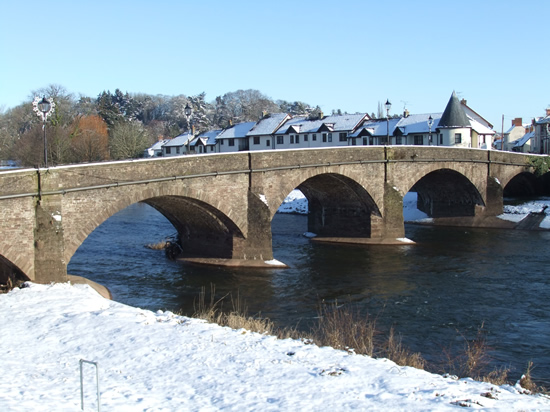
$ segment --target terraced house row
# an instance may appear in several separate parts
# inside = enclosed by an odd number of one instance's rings
[[[313,118],[306,116],[294,116],[284,113],[265,114],[259,121],[240,123],[222,130],[213,130],[195,135],[186,133],[169,140],[160,141],[146,151],[146,156],[176,156],[186,154],[211,153],[222,153],[253,150],[270,150],[329,147],[340,146],[399,145],[428,145],[491,149],[495,133],[492,129],[492,125],[461,101],[454,92],[443,112],[423,114],[409,114],[406,110],[401,116],[382,119],[373,119],[366,113],[324,116]]]

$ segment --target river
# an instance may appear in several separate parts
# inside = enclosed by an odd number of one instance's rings
[[[463,344],[465,338],[474,338],[482,324],[491,350],[492,366],[511,367],[511,379],[518,379],[530,360],[536,365],[531,374],[539,384],[550,385],[550,256],[547,252],[550,232],[436,227],[406,224],[406,235],[417,244],[398,246],[361,246],[314,244],[302,235],[307,229],[307,217],[299,215],[277,214],[272,223],[274,257],[289,265],[289,269],[245,269],[205,267],[183,264],[166,259],[163,252],[145,248],[145,244],[156,243],[175,232],[170,223],[154,209],[144,204],[135,204],[111,217],[89,236],[70,261],[68,268],[69,273],[86,277],[108,287],[117,301],[134,306],[154,310],[181,310],[188,315],[193,313],[193,304],[201,289],[215,285],[216,295],[237,294],[245,301],[251,314],[259,312],[279,325],[305,327],[316,318],[319,302],[352,302],[377,319],[377,327],[383,332],[393,326],[407,348],[420,352],[429,361],[438,361],[446,348]]]

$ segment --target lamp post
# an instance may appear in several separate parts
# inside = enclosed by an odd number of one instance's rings
[[[187,118],[189,126],[191,130],[193,137],[194,135],[194,125],[192,124],[192,120],[191,118],[193,111],[192,107],[187,103],[185,109],[184,107],[184,112]]]
[[[387,113],[386,117],[387,119],[387,129],[386,144],[387,146],[390,142],[389,141],[389,111],[391,108],[391,104],[389,101],[389,99],[388,98],[385,104],[385,105]]]
[[[43,122],[43,133],[44,155],[44,164],[47,169],[48,165],[47,146],[46,129],[46,121],[49,116],[53,113],[55,106],[53,99],[49,100],[44,96],[41,100],[37,95],[33,102],[33,109],[42,120]]]
[[[432,131],[433,119],[431,115],[430,115],[428,119],[429,133],[429,144],[431,147],[432,143]]]

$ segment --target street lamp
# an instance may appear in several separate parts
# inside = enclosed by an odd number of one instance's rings
[[[194,125],[193,127],[191,116],[193,112],[193,110],[191,106],[189,106],[189,103],[187,103],[185,109],[184,107],[184,112],[186,116],[193,135],[194,137]]]
[[[387,121],[387,132],[386,141],[386,145],[389,144],[389,111],[391,108],[391,104],[389,101],[389,99],[388,98],[385,104],[385,105],[387,113],[387,117],[386,115]]]
[[[431,147],[432,143],[432,131],[431,131],[433,123],[433,119],[431,115],[430,115],[428,119],[429,133],[429,144]]]
[[[37,95],[33,102],[33,109],[42,120],[43,122],[43,133],[44,155],[44,164],[47,169],[48,165],[47,148],[46,129],[46,121],[49,116],[51,116],[54,110],[55,106],[53,99],[49,100],[44,96],[41,100]]]

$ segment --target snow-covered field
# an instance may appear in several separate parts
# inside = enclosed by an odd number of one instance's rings
[[[518,222],[524,218],[531,212],[541,212],[545,206],[549,207],[545,211],[546,217],[540,225],[541,228],[550,229],[550,198],[543,198],[535,201],[529,201],[520,205],[514,206],[506,205],[504,208],[504,213],[498,217],[502,219],[511,221]],[[308,210],[308,205],[307,200],[299,190],[293,190],[278,209],[279,213],[290,213],[307,214]],[[403,199],[403,207],[404,219],[406,222],[421,221],[430,221],[431,219],[424,213],[417,209],[416,204],[417,198],[417,194],[413,192],[408,192]]]
[[[444,377],[408,367],[401,367],[385,359],[374,359],[328,348],[321,348],[296,340],[283,340],[242,330],[235,330],[164,312],[154,313],[104,299],[88,286],[63,284],[47,285],[28,284],[28,288],[18,289],[0,296],[2,372],[0,383],[0,411],[80,411],[80,385],[79,364],[81,359],[98,362],[102,411],[204,411],[227,410],[250,411],[303,410],[312,411],[345,410],[423,411],[430,410],[458,410],[466,406],[473,409],[509,411],[550,410],[550,399],[544,396],[523,394],[520,385],[500,387],[467,379]],[[84,363],[85,410],[97,410],[94,366]]]

